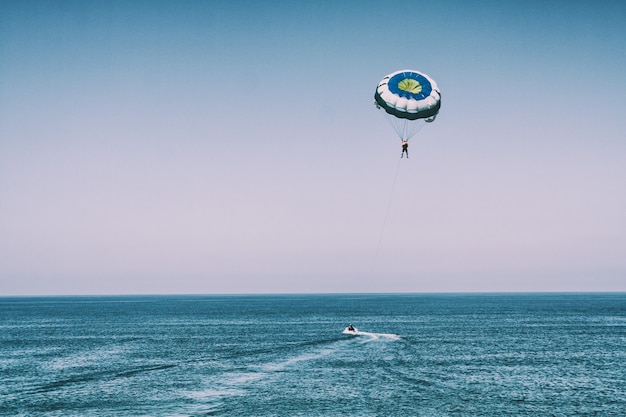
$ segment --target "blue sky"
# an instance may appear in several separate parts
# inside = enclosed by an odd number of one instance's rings
[[[506,291],[626,291],[626,82],[626,3],[618,1],[486,1],[396,2],[90,1],[0,2],[0,294],[253,293],[300,292]],[[442,110],[437,120],[411,139],[409,160],[398,161],[401,142],[372,103],[375,86],[384,75],[406,67],[423,71],[436,80],[442,92]]]

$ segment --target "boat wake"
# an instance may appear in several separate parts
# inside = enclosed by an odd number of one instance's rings
[[[368,340],[376,340],[381,338],[385,339],[394,340],[401,340],[400,336],[395,334],[383,333],[377,333],[367,332],[361,331],[351,325],[347,326],[342,332],[342,334],[350,335],[355,336],[363,336],[368,338]]]
[[[401,337],[395,334],[379,333],[375,333],[359,331],[358,334],[360,336],[364,336],[368,338],[370,340],[385,339],[392,340],[399,340],[402,338]]]

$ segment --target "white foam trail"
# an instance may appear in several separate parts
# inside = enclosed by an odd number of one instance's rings
[[[237,396],[242,396],[245,394],[243,390],[237,389],[221,388],[223,389],[209,389],[197,391],[190,391],[186,393],[187,397],[193,399],[197,400],[216,399],[224,397]]]
[[[224,397],[242,395],[246,386],[250,384],[259,383],[271,377],[273,373],[279,372],[298,363],[308,361],[315,360],[331,354],[336,351],[336,347],[328,347],[321,349],[302,353],[296,356],[282,360],[259,365],[252,365],[248,367],[249,371],[233,371],[220,375],[219,379],[218,388],[214,387],[210,389],[187,393],[190,398],[209,398],[218,399]]]
[[[48,362],[45,366],[55,371],[58,371],[73,368],[77,368],[91,366],[105,362],[111,362],[113,358],[118,357],[124,353],[124,350],[120,348],[95,348],[97,349],[83,351],[55,358]]]
[[[300,355],[278,362],[270,363],[263,365],[262,368],[264,371],[273,372],[282,370],[285,368],[303,361],[315,360],[331,354],[337,349],[335,348],[328,348],[320,350],[314,352],[304,353]]]
[[[401,337],[395,334],[377,333],[366,332],[362,331],[358,331],[358,335],[361,336],[365,336],[369,338],[369,340],[376,340],[382,338],[392,340],[399,340],[402,338]]]

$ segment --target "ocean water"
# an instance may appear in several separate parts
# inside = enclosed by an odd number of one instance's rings
[[[397,295],[157,296],[0,298],[0,416],[626,416],[626,294],[409,294]],[[340,333],[349,322],[363,333],[355,337]]]

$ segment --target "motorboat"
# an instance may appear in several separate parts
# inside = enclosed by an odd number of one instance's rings
[[[358,329],[350,324],[342,331],[342,334],[353,335],[358,335],[359,333]]]

